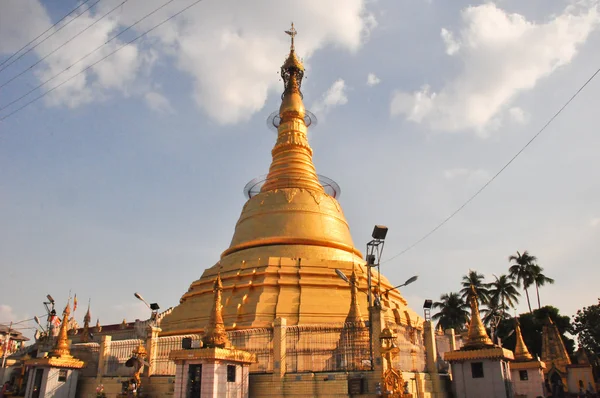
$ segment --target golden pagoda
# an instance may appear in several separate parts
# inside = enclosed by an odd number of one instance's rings
[[[335,268],[350,275],[356,266],[355,279],[366,287],[367,269],[361,253],[354,245],[347,222],[335,192],[324,188],[313,163],[313,151],[306,137],[312,116],[304,107],[301,87],[305,68],[295,52],[294,39],[297,33],[293,26],[287,33],[291,36],[290,51],[280,70],[284,86],[281,104],[274,121],[277,132],[277,139],[271,152],[272,160],[267,176],[256,191],[249,191],[230,244],[216,264],[205,270],[200,278],[193,282],[176,307],[161,322],[161,336],[200,332],[207,326],[213,303],[213,284],[219,274],[222,285],[223,320],[226,330],[238,328],[270,327],[276,318],[286,318],[288,325],[304,324],[343,323],[349,313],[352,287],[336,275]],[[422,321],[415,312],[407,308],[407,304],[398,291],[393,289],[381,303],[391,322],[408,324],[407,318],[413,319],[412,325],[420,325]],[[354,298],[352,314],[368,313],[366,297],[357,304]],[[388,280],[382,276],[381,289],[392,288]],[[373,280],[378,283],[376,273]]]
[[[27,366],[45,366],[61,368],[81,369],[85,364],[85,363],[71,355],[69,346],[68,335],[67,336],[70,311],[69,303],[68,302],[63,312],[63,318],[55,346],[48,356],[44,358],[38,358],[32,359],[26,362]]]
[[[548,316],[542,328],[542,351],[541,358],[547,366],[544,372],[547,378],[551,380],[551,374],[558,374],[563,380],[563,384],[566,385],[567,381],[566,377],[567,373],[567,367],[571,365],[571,361],[559,331],[557,327],[550,317]]]

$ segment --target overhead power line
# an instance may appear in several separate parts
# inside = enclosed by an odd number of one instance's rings
[[[4,110],[50,82],[70,69],[74,66],[99,50],[132,28],[157,12],[175,0],[170,0],[147,14],[102,44],[62,70],[14,100],[0,107],[0,111]],[[115,53],[127,45],[135,41],[160,25],[157,25],[131,41],[125,44],[98,61],[79,72],[57,86],[44,93],[30,102],[26,103],[23,107],[17,109],[14,113],[25,107],[31,103],[36,101],[47,94],[78,75]],[[12,113],[0,118],[1,121],[13,114]],[[176,14],[170,18],[172,18],[180,14]],[[168,21],[168,19],[160,23],[164,23]]]
[[[125,4],[128,0],[123,0],[122,2],[100,17],[95,20],[89,25],[74,36],[69,39],[33,64],[21,72],[11,78],[0,85],[0,89],[24,74],[31,70],[50,56],[78,37],[99,22],[107,16]]]
[[[10,60],[20,52],[48,32],[59,24],[65,19],[78,9],[91,0],[85,0],[80,4],[66,14],[54,24],[23,46],[0,64],[0,68],[2,66]]]
[[[74,21],[102,0],[97,0],[83,11],[75,17],[64,24],[42,40],[14,59],[7,64],[2,66],[0,69],[0,72],[10,66],[44,42]],[[65,16],[63,19],[67,17]],[[53,27],[57,25],[55,24]]]
[[[434,228],[428,232],[412,244],[400,252],[382,262],[384,263],[388,262],[404,254],[428,238],[432,235],[461,211],[469,204],[484,190],[507,168],[515,161],[517,157],[521,155],[530,144],[542,134],[546,129],[562,112],[579,94],[600,72],[600,68],[599,67],[585,82],[568,100],[542,127],[506,164],[464,203]]]

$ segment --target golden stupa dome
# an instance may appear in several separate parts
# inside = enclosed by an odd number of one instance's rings
[[[293,27],[287,33],[293,38],[290,53],[280,70],[284,87],[281,106],[277,115],[277,139],[271,152],[272,160],[267,176],[258,184],[254,184],[237,222],[230,245],[222,254],[219,262],[204,271],[201,278],[192,283],[188,291],[181,298],[179,306],[163,319],[161,326],[163,335],[197,332],[206,326],[212,305],[214,279],[220,275],[223,285],[223,316],[226,328],[270,327],[277,317],[286,318],[289,325],[340,322],[345,322],[350,306],[350,286],[336,275],[336,268],[349,275],[355,271],[358,279],[364,283],[368,272],[360,251],[355,248],[348,224],[336,197],[339,191],[329,185],[323,187],[323,178],[317,174],[312,159],[313,152],[307,138],[309,113],[304,108],[301,89],[304,68],[294,53],[293,40],[296,33]],[[381,300],[396,321],[413,322],[419,317],[406,308],[406,303],[397,291],[391,291]],[[368,314],[366,299],[359,302],[355,313]],[[392,285],[382,276],[381,287],[388,290]]]

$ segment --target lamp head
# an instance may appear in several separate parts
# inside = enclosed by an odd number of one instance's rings
[[[51,304],[54,304],[55,302],[53,298],[49,293],[47,296],[47,298]]]
[[[337,269],[335,269],[336,274],[343,280],[347,283],[350,283],[349,279],[347,277],[341,270]]]
[[[404,284],[405,286],[410,284],[414,282],[418,279],[418,275],[414,275],[416,276],[413,276],[407,280],[406,281]]]
[[[426,299],[423,305],[423,308],[426,309],[431,309],[433,304],[433,301],[430,299]]]

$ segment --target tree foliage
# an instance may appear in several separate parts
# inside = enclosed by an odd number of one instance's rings
[[[464,330],[465,324],[467,324],[469,320],[469,307],[457,292],[450,292],[440,296],[440,301],[433,303],[433,308],[440,311],[432,316],[432,320],[437,321],[437,325],[442,327],[445,330],[453,327],[458,332]]]
[[[582,309],[578,310],[573,320],[573,330],[577,335],[579,342],[585,349],[597,355],[600,355],[600,297],[598,300],[598,304],[589,306]]]
[[[519,316],[519,321],[524,341],[532,355],[537,355],[541,357],[542,349],[542,332],[543,326],[548,316],[550,317],[557,327],[560,333],[566,349],[569,355],[574,358],[575,344],[574,340],[566,336],[565,333],[572,333],[573,329],[569,316],[560,315],[559,310],[552,306],[545,306],[530,313],[524,313]],[[502,340],[503,347],[514,350],[516,342],[514,332],[515,324],[514,319],[507,319],[500,322],[498,329],[498,335]]]

